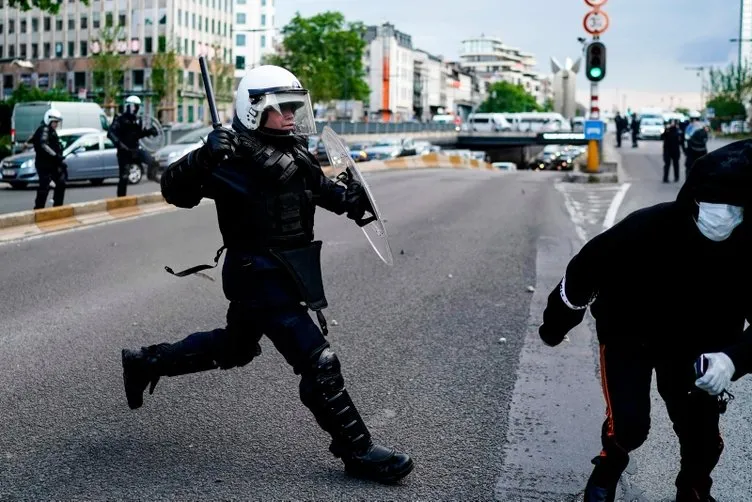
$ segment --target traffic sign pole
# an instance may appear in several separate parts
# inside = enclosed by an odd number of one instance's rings
[[[588,152],[587,171],[590,173],[598,172],[600,166],[599,141],[591,138],[588,143]],[[591,95],[590,120],[600,120],[600,110],[598,102],[598,83],[594,81],[591,85]]]

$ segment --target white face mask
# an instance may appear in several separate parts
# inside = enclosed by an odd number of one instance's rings
[[[743,208],[738,206],[731,205],[699,202],[699,213],[696,222],[698,229],[704,236],[713,241],[718,242],[727,239],[738,225],[742,223],[743,219]]]

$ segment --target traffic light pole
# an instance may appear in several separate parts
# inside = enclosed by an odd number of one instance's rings
[[[589,140],[588,145],[588,152],[587,171],[590,173],[594,173],[598,172],[600,165],[600,146],[598,140]],[[600,120],[600,112],[598,96],[598,82],[591,82],[591,95],[590,116],[590,120]],[[592,38],[596,41],[600,38],[596,36]]]

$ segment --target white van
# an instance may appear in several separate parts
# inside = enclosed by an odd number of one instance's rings
[[[97,103],[89,102],[62,102],[36,101],[15,104],[11,119],[11,152],[15,153],[23,149],[23,145],[29,140],[41,123],[47,110],[53,107],[62,113],[63,119],[62,125],[65,129],[80,128],[92,128],[104,131],[109,128],[109,121],[101,107]]]
[[[512,126],[501,113],[475,113],[468,118],[468,129],[472,131],[485,132],[493,132],[512,131]]]

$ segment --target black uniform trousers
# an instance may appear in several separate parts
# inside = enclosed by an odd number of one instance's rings
[[[117,157],[119,169],[119,179],[117,187],[117,197],[122,197],[127,195],[127,188],[130,171],[132,165],[140,165],[143,173],[144,165],[147,169],[155,163],[153,157],[145,150],[140,148],[134,151],[123,149],[118,150]]]
[[[695,162],[701,157],[707,154],[707,151],[698,151],[687,149],[685,154],[686,158],[685,160],[686,176],[688,177],[691,170]]]
[[[679,181],[679,171],[680,151],[668,151],[664,150],[663,154],[664,166],[663,177],[663,181],[665,182],[669,181],[669,173],[670,165],[673,164],[674,177],[674,181]]]
[[[39,181],[35,202],[34,209],[41,209],[45,207],[50,188],[50,182],[54,180],[55,186],[53,196],[53,207],[59,206],[63,205],[66,186],[66,173],[64,169],[55,167],[53,168],[37,166],[37,170]]]
[[[718,462],[724,446],[719,429],[719,419],[720,413],[717,398],[695,387],[695,377],[692,359],[680,361],[666,357],[655,357],[645,346],[602,344],[600,348],[602,385],[606,402],[606,418],[602,427],[602,450],[600,454],[601,465],[612,467],[611,471],[616,480],[626,467],[629,460],[628,454],[642,445],[647,438],[650,427],[651,381],[654,368],[657,376],[657,386],[680,443],[681,467],[676,480],[677,487],[696,490],[700,493],[709,493],[712,482],[710,475]]]

